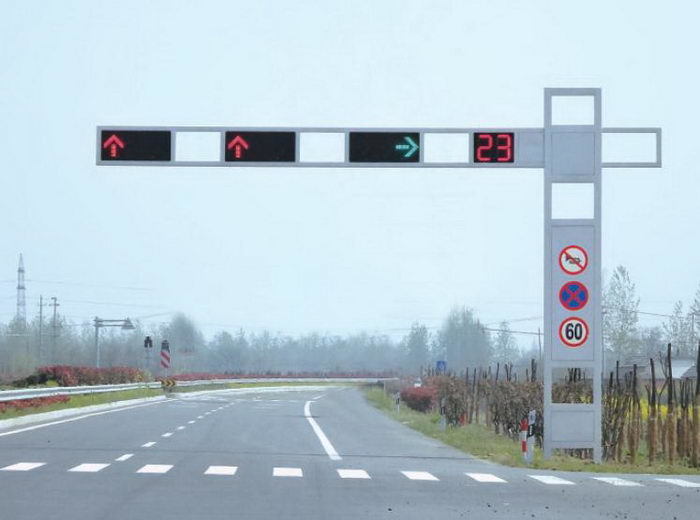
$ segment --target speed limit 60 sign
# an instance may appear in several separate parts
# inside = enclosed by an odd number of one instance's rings
[[[577,348],[582,346],[587,341],[589,333],[588,325],[585,320],[573,317],[563,320],[559,327],[559,337],[563,344],[570,348]]]

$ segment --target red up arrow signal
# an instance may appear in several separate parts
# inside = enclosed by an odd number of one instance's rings
[[[109,153],[110,157],[115,158],[117,157],[117,147],[123,149],[125,145],[124,145],[123,141],[118,138],[116,134],[112,134],[103,144],[103,148],[109,148]]]
[[[249,144],[239,135],[238,135],[226,145],[228,150],[234,149],[234,154],[236,159],[240,159],[242,156],[242,149],[249,149]]]

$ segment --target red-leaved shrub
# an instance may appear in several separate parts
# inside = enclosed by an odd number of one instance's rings
[[[55,396],[51,396],[27,399],[4,401],[0,401],[0,414],[10,410],[19,410],[29,408],[47,406],[55,403],[68,402],[70,397],[66,395],[59,395]]]
[[[400,393],[401,399],[412,409],[421,412],[428,412],[434,403],[436,396],[436,389],[433,387],[422,386],[424,387],[410,387],[403,389]]]

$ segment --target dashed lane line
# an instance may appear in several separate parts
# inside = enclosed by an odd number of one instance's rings
[[[655,480],[663,482],[682,487],[691,488],[700,488],[700,483],[691,482],[683,479],[671,478],[656,478]]]
[[[84,463],[67,470],[70,472],[82,472],[95,473],[100,471],[111,465],[108,463]]]
[[[161,437],[167,438],[172,436],[173,434],[173,432],[167,432],[163,434],[162,433]]]
[[[364,470],[358,469],[337,469],[339,476],[344,479],[371,479],[370,475]]]
[[[22,462],[14,464],[1,468],[0,467],[0,471],[29,471],[45,465],[47,463],[39,462]]]
[[[125,454],[115,459],[115,461],[120,462],[121,462],[125,461],[129,459],[134,455],[129,453],[127,454]]]
[[[468,476],[474,480],[481,483],[507,483],[507,481],[495,475],[486,473],[464,473]]]
[[[206,475],[232,476],[236,474],[237,470],[237,466],[209,466],[207,470],[203,473]]]
[[[291,467],[273,467],[273,477],[303,477],[303,472],[301,468]]]
[[[616,477],[591,477],[594,479],[614,486],[631,487],[641,487],[644,486],[640,483]]]
[[[152,464],[147,464],[140,468],[136,473],[151,474],[162,474],[166,473],[173,467],[172,465]]]
[[[529,477],[545,484],[550,485],[574,485],[574,482],[554,476],[546,475],[529,475]]]
[[[144,443],[141,447],[145,448],[149,448],[155,445],[156,443],[155,441],[151,441],[151,442]]]
[[[439,479],[430,473],[423,471],[402,471],[400,472],[410,480],[433,481],[439,481]]]

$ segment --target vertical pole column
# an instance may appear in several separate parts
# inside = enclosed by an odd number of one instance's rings
[[[601,235],[601,89],[556,88],[545,89],[544,110],[544,138],[545,142],[544,173],[544,416],[544,456],[550,458],[553,449],[592,448],[595,462],[602,460],[602,375],[603,359],[602,336]],[[578,368],[592,377],[593,403],[554,403],[552,397],[555,369]],[[575,215],[571,218],[556,218],[553,214],[553,187],[567,188],[576,184],[585,184],[592,187],[593,215]],[[593,121],[586,124],[554,124],[552,114],[552,99],[558,97],[590,97],[593,101]],[[557,200],[558,207],[569,204],[574,211],[590,201],[575,198],[582,195],[574,195],[572,199]],[[561,296],[571,294],[570,288],[582,290],[578,303]],[[562,191],[580,194],[590,193],[584,189]]]

